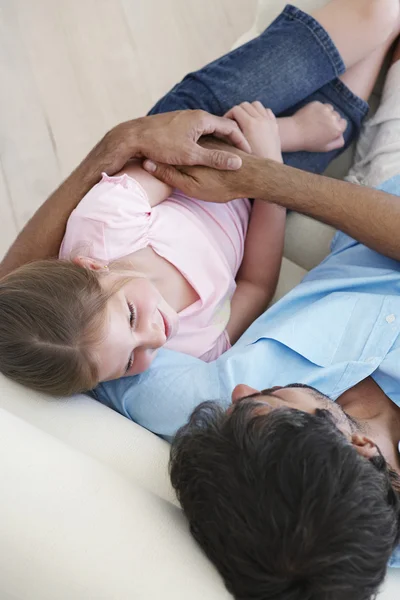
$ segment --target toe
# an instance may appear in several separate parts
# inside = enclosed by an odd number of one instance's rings
[[[325,151],[328,152],[338,149],[342,148],[345,144],[345,141],[343,135],[342,135],[337,138],[331,142],[325,147]]]
[[[338,121],[340,121],[342,118],[340,114],[336,111],[332,111],[334,112],[332,113],[334,118]]]
[[[341,134],[342,133],[346,130],[347,126],[347,122],[339,113],[335,111],[333,114],[334,122],[334,127],[337,132]]]

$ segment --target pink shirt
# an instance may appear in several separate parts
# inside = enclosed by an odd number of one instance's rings
[[[225,330],[230,316],[230,302],[236,286],[235,278],[243,257],[245,237],[249,220],[250,204],[247,199],[239,199],[226,204],[209,203],[190,198],[175,190],[167,200],[152,208],[145,190],[136,180],[127,175],[112,178],[103,173],[102,180],[86,195],[70,216],[59,254],[60,258],[70,258],[75,253],[79,252],[93,258],[109,262],[123,257],[149,246],[178,269],[198,294],[199,300],[179,313],[179,333],[164,346],[211,362],[231,346]]]

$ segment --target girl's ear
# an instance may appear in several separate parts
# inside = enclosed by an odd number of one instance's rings
[[[77,256],[72,259],[72,262],[77,265],[87,269],[94,270],[98,270],[102,269],[107,268],[107,266],[96,260],[88,257],[82,256]]]

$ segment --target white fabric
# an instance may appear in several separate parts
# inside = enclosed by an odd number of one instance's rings
[[[54,399],[23,388],[0,375],[0,408],[33,425],[42,432],[50,435],[82,453],[97,460],[129,481],[171,503],[178,504],[170,484],[167,469],[169,454],[169,444],[115,412],[83,395],[68,399]]]
[[[349,181],[371,187],[375,187],[400,173],[400,61],[397,61],[389,70],[382,94],[381,103],[375,115],[364,125],[357,147],[354,165],[346,178]]]
[[[67,400],[52,399],[26,390],[0,376],[0,600],[134,600],[227,600],[231,597],[226,591],[218,575],[191,538],[185,521],[174,497],[168,478],[168,446],[153,435],[112,411],[83,396]],[[277,297],[288,291],[326,254],[332,234],[331,228],[317,224],[309,218],[294,214],[289,217],[285,248],[285,257]],[[281,0],[260,0],[257,23],[246,39],[265,28],[284,6]],[[387,600],[398,598],[400,586],[400,572],[391,572],[380,599]],[[332,173],[341,178],[346,172],[350,153],[346,159],[340,159]],[[325,4],[323,0],[301,0],[296,5],[306,10]]]
[[[221,600],[229,598],[216,572],[189,536],[186,523],[179,509],[131,482],[106,466],[6,411],[0,410],[0,443],[2,490],[0,496],[0,591],[0,598],[7,596],[20,600],[126,600],[130,598],[137,600],[202,598]],[[133,426],[131,436],[136,434]]]

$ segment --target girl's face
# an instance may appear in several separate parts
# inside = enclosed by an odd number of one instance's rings
[[[170,307],[150,280],[144,277],[131,277],[108,301],[103,329],[100,333],[101,344],[95,350],[100,382],[141,373],[149,367],[156,355],[158,349],[177,333],[179,321],[177,313]],[[127,273],[111,273],[100,277],[100,286],[109,293],[121,277],[126,277]]]

